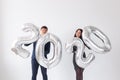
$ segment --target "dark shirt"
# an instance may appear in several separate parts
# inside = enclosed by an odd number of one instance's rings
[[[83,69],[77,65],[75,58],[76,56],[77,46],[73,46],[73,61],[74,69],[77,70],[79,68]],[[83,56],[83,58],[86,58],[86,55],[84,51]]]
[[[48,42],[49,43],[46,43],[44,48],[44,52],[45,58],[46,56],[50,51],[50,42]],[[33,42],[33,46],[32,57],[32,59],[36,59],[35,55],[36,45],[37,41],[35,42]],[[32,44],[32,43],[29,44],[25,44],[25,46],[29,46],[31,44]]]
[[[76,63],[75,59],[77,48],[77,46],[73,46],[73,64],[75,69],[80,68]],[[83,40],[82,40],[86,48],[87,47],[88,49],[92,49],[86,45]],[[84,51],[83,56],[83,58],[86,58],[86,55]]]

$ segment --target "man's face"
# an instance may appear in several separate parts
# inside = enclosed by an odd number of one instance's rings
[[[40,30],[40,34],[43,35],[47,33],[47,29],[43,28],[41,29]]]

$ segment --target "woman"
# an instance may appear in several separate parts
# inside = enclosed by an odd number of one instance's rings
[[[73,54],[74,52],[73,57],[73,62],[74,68],[76,72],[76,80],[83,80],[83,73],[84,69],[80,67],[76,64],[75,57],[76,53],[75,53],[77,49],[77,47],[75,46],[73,46]],[[79,38],[83,41],[82,38],[82,34],[83,30],[81,29],[77,29],[74,35],[74,37],[78,37]],[[86,58],[85,52],[83,55],[84,58]],[[86,46],[84,42],[83,42],[86,47],[89,49],[90,49],[87,45]]]

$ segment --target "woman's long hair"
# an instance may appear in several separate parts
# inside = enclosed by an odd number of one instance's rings
[[[81,32],[81,36],[79,37],[83,42],[83,44],[87,47],[89,48],[87,49],[90,49],[84,42],[82,38],[82,34],[83,30],[79,28],[78,28],[75,33],[74,36],[75,37],[76,37],[76,33],[79,29]],[[83,57],[86,58],[86,55],[84,51]]]
[[[76,33],[79,29],[81,32],[81,36],[78,38],[82,39],[82,34],[83,30],[79,28],[75,31],[74,37],[76,37]]]

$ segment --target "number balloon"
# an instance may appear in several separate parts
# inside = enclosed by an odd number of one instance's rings
[[[33,34],[31,36],[27,37],[21,37],[14,41],[13,45],[12,46],[11,50],[17,54],[18,55],[24,58],[25,58],[29,57],[30,53],[30,52],[22,47],[22,45],[27,44],[29,44],[36,41],[39,37],[39,29],[34,25],[30,23],[28,23],[24,24],[24,26],[23,31],[26,32],[30,32]]]
[[[86,45],[87,45],[93,50],[96,52],[100,53],[104,53],[110,51],[111,49],[111,44],[109,38],[100,30],[99,29],[92,26],[87,26],[85,27],[84,27],[82,35],[82,37]],[[92,33],[101,40],[102,40],[102,42],[104,43],[104,47],[103,45],[102,47],[97,44],[92,40],[90,36]]]
[[[42,37],[37,41],[36,50],[36,58],[39,64],[47,68],[50,68],[58,64],[61,58],[62,54],[62,45],[60,39],[56,36],[50,33],[47,33],[46,35]],[[54,49],[53,53],[53,57],[49,60],[44,57],[44,47],[46,43],[48,43],[49,42],[53,43]]]
[[[68,44],[66,44],[66,49],[69,53],[71,51],[72,53],[73,49],[73,46],[76,46],[77,47],[77,51],[73,54],[77,54],[75,56],[75,60],[78,66],[84,68],[85,68],[93,61],[95,57],[92,53],[88,54],[89,55],[85,58],[83,58],[83,57],[85,46],[81,39],[79,38],[74,38],[72,42]]]

